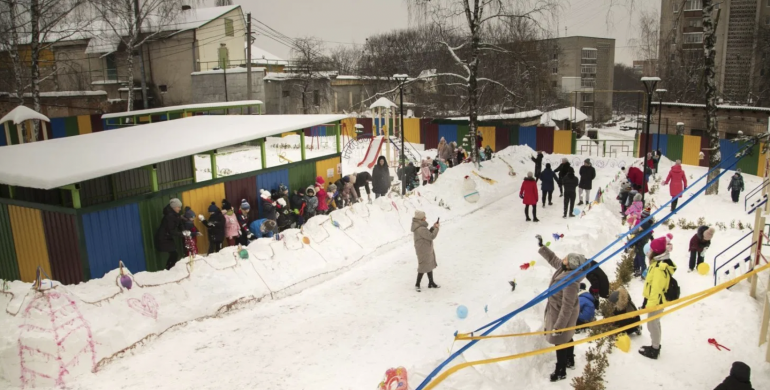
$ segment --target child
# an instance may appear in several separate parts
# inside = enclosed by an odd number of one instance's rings
[[[667,302],[666,295],[671,286],[672,277],[677,268],[670,258],[670,254],[672,250],[671,240],[673,239],[673,235],[669,233],[666,236],[657,238],[651,242],[649,255],[647,257],[649,261],[649,266],[643,291],[644,300],[642,308],[656,308]],[[660,318],[647,322],[647,327],[651,337],[651,345],[642,347],[639,351],[640,354],[651,359],[658,359],[660,352],[662,331]],[[663,309],[658,309],[648,314],[648,318],[656,316],[662,313]]]
[[[271,193],[261,188],[260,193],[260,200],[262,203],[262,216],[267,219],[273,220],[273,221],[277,220],[276,204],[271,198]]]
[[[493,151],[490,145],[487,145],[484,149],[484,153],[487,161],[492,159]]]
[[[328,213],[337,209],[337,203],[339,199],[338,189],[336,184],[329,184],[327,191],[327,198],[326,202],[328,206]]]
[[[610,302],[613,316],[617,316],[637,311],[637,308],[631,299],[626,289],[621,285],[617,290],[611,293],[608,300]],[[623,327],[640,321],[640,316],[636,316],[626,319],[617,321],[611,324],[615,327]],[[623,331],[629,336],[633,334],[641,335],[641,326],[636,326]]]
[[[324,188],[325,181],[321,176],[317,176],[314,190],[315,190],[317,201],[318,202],[317,213],[318,215],[322,215],[326,214],[329,209],[327,192]]]
[[[246,199],[242,199],[240,208],[236,214],[237,222],[239,226],[240,230],[240,236],[239,243],[242,245],[248,245],[249,242],[248,237],[249,233],[248,228],[248,214],[250,210],[250,205]]]
[[[642,277],[646,268],[646,264],[644,250],[645,245],[653,239],[653,231],[650,231],[634,243],[635,258],[634,259],[634,277]],[[642,213],[640,219],[636,225],[636,235],[651,227],[654,222],[653,218],[645,223],[641,222],[649,217],[651,209],[648,206]]]
[[[580,283],[580,290],[584,292],[579,295],[579,313],[577,323],[577,325],[587,324],[585,323],[593,322],[595,318],[595,312],[598,301],[597,297],[593,293],[586,291],[586,287],[585,283]]]
[[[699,264],[704,263],[704,255],[710,244],[716,229],[706,226],[700,226],[697,230],[695,235],[691,239],[689,245],[690,259],[688,272],[691,272],[697,268]]]
[[[240,229],[237,218],[234,212],[230,203],[226,199],[222,201],[222,209],[225,213],[224,217],[225,221],[225,237],[229,246],[233,246],[236,245],[236,242],[240,236]]]
[[[196,229],[194,222],[196,215],[190,207],[186,207],[183,216],[184,226],[184,230],[190,232],[190,239],[185,238],[185,252],[186,256],[191,256],[198,253],[197,248],[197,237],[203,234]]]
[[[256,220],[250,224],[249,229],[251,235],[251,239],[256,239],[265,237],[268,238],[272,238],[275,233],[276,227],[277,225],[275,221],[265,218]]]
[[[644,206],[642,202],[642,195],[637,193],[633,198],[633,202],[629,208],[625,211],[625,215],[628,216],[628,221],[630,229],[634,229],[641,216]]]
[[[431,163],[429,158],[428,158],[421,160],[421,168],[420,173],[422,180],[422,185],[424,186],[428,184],[430,180],[432,175],[431,172]]]
[[[279,212],[277,221],[277,225],[279,229],[279,232],[287,229],[291,227],[292,223],[294,223],[291,210],[287,207],[286,202],[283,198],[278,198],[277,205]]]
[[[749,366],[742,362],[735,361],[732,365],[729,376],[725,378],[723,382],[717,386],[714,390],[753,390],[750,379],[750,375],[751,371]]]
[[[739,167],[731,178],[728,189],[731,193],[732,201],[736,204],[739,200],[740,192],[744,191],[744,182],[741,174],[741,170]]]
[[[624,215],[627,208],[626,205],[631,189],[630,183],[624,181],[621,185],[619,194],[617,198],[621,206],[621,214]]]
[[[316,211],[319,205],[318,199],[316,196],[315,190],[313,186],[309,186],[306,190],[306,195],[304,199],[306,204],[305,215],[305,219],[307,220],[311,218],[316,215]]]
[[[209,214],[209,218],[207,221],[202,214],[198,216],[200,221],[206,226],[208,231],[209,245],[208,254],[217,253],[221,250],[225,235],[225,219],[220,209],[216,206],[215,202],[212,202],[208,209]]]

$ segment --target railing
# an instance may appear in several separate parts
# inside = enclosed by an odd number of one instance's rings
[[[767,200],[767,195],[761,195],[761,197],[753,202],[749,206],[749,200],[759,193],[766,187],[770,184],[770,180],[766,179],[759,185],[745,195],[744,202],[744,207],[745,211],[750,214],[759,207],[764,204]]]
[[[717,277],[719,270],[725,266],[730,263],[736,258],[752,248],[756,243],[756,241],[752,243],[732,257],[717,267],[717,262],[719,257],[723,255],[729,250],[738,244],[742,241],[747,237],[753,234],[753,229],[751,231],[739,239],[734,243],[724,250],[715,256],[714,261],[714,272],[713,270],[714,284],[716,287],[717,283]],[[751,261],[750,253],[743,261]],[[738,269],[739,264],[736,265],[735,269]],[[727,270],[727,274],[729,274],[730,270]]]
[[[634,140],[576,140],[576,154],[590,156],[613,157],[623,156],[634,157]]]

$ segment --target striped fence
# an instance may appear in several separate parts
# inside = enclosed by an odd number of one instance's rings
[[[643,157],[649,142],[649,152],[659,149],[664,156],[671,160],[681,160],[683,164],[707,167],[710,155],[708,139],[704,137],[689,135],[661,134],[650,134],[649,137],[639,135],[637,157]],[[743,158],[736,164],[723,167],[731,171],[739,167],[745,173],[764,177],[765,170],[764,161],[760,160],[759,146],[755,146],[751,153]],[[727,156],[735,154],[743,147],[744,143],[720,139],[720,151],[723,159]],[[705,158],[699,158],[702,151]]]

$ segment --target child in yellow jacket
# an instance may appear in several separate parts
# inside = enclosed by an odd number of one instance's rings
[[[667,302],[666,293],[669,289],[673,273],[676,271],[677,267],[670,258],[670,254],[672,249],[671,240],[674,236],[670,233],[665,236],[656,239],[651,242],[648,257],[649,264],[643,293],[644,301],[642,308],[655,308]],[[653,359],[657,359],[660,353],[661,329],[660,319],[656,319],[647,323],[647,327],[651,337],[652,345],[642,347],[638,352],[644,356]],[[663,308],[649,313],[648,318],[662,313]]]

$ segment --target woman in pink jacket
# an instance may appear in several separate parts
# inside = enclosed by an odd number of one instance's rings
[[[323,215],[327,213],[329,208],[328,203],[327,191],[324,188],[325,181],[321,176],[317,176],[315,186],[316,196],[318,199],[318,203],[317,212],[319,215]]]
[[[240,226],[238,222],[237,218],[231,205],[229,201],[223,199],[222,204],[222,211],[224,215],[225,223],[225,236],[228,246],[234,246],[236,243],[240,235]]]
[[[686,175],[681,166],[681,160],[676,160],[675,165],[671,169],[663,185],[668,185],[670,182],[670,194],[673,199],[671,203],[671,210],[672,212],[677,208],[678,198],[682,196],[680,194],[683,190],[687,188],[687,184]]]

